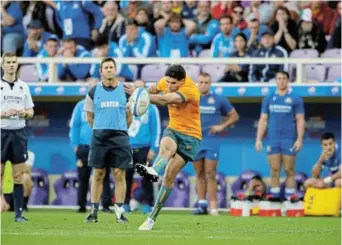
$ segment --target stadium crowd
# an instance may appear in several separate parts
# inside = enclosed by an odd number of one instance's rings
[[[130,0],[122,1],[56,1],[46,0],[29,2],[1,1],[2,52],[16,52],[18,56],[29,57],[138,57],[260,57],[288,57],[296,49],[312,49],[321,54],[328,49],[341,49],[341,1],[261,1],[257,0],[247,1],[137,1]],[[283,64],[278,65],[227,65],[224,76],[218,81],[227,82],[268,82],[274,80],[276,72],[288,68]],[[58,79],[64,81],[72,81],[85,80],[90,77],[99,78],[98,64],[58,64]],[[126,63],[118,67],[118,75],[127,81],[131,81],[135,78],[131,69]],[[42,81],[48,81],[48,64],[37,64],[38,77]],[[138,78],[140,78],[142,66],[138,66]]]

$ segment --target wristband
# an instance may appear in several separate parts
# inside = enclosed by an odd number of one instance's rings
[[[331,176],[324,178],[323,180],[325,184],[329,184],[333,181]]]

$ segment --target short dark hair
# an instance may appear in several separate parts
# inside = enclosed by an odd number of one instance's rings
[[[138,22],[134,19],[128,19],[126,23],[126,26],[132,25],[139,26]]]
[[[335,137],[333,133],[329,132],[326,132],[322,134],[321,137],[321,141],[330,139],[334,139],[332,140],[335,141]]]
[[[229,15],[223,15],[220,17],[220,21],[223,19],[229,19],[231,24],[232,22],[233,24],[233,18]]]
[[[95,43],[95,47],[100,47],[107,44],[107,45],[109,44],[108,39],[107,37],[103,35],[100,35],[96,38]]]
[[[17,57],[15,53],[10,52],[6,52],[2,55],[2,59],[4,59],[6,57]]]
[[[186,75],[186,72],[183,66],[179,65],[172,65],[166,70],[165,75],[166,76],[168,76],[177,80],[180,80],[185,79]]]
[[[67,37],[63,39],[63,42],[74,42],[75,46],[77,44],[75,39],[74,39],[70,37]]]
[[[105,57],[107,58],[103,58],[100,65],[100,69],[102,72],[102,67],[103,63],[108,62],[113,62],[115,67],[116,67],[116,63],[114,59],[110,57]]]
[[[277,74],[281,74],[286,76],[288,80],[290,77],[289,78],[289,73],[285,71],[277,71],[276,75]]]
[[[180,14],[175,13],[171,13],[169,17],[168,23],[172,21],[178,21],[182,22],[182,18]]]
[[[243,38],[246,43],[246,47],[247,46],[247,42],[248,42],[246,35],[243,33],[241,32],[237,34],[234,38],[235,41],[237,37],[239,37]]]

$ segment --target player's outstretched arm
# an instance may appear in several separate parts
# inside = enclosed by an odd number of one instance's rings
[[[165,106],[171,104],[180,104],[185,102],[185,98],[181,93],[177,93],[177,92],[175,93],[171,93],[162,95],[150,94],[150,99],[152,104],[155,104],[161,106]]]

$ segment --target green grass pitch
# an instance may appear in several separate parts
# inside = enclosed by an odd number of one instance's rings
[[[29,219],[29,223],[14,223],[13,213],[2,213],[1,222],[1,245],[8,245],[125,245],[239,245],[334,245],[341,244],[341,225],[340,218],[327,217],[323,218],[309,217],[296,218],[278,217],[274,218],[254,217],[230,217],[226,212],[217,217],[207,216],[195,216],[183,211],[162,211],[154,230],[149,232],[138,231],[138,227],[147,217],[139,213],[128,214],[129,224],[116,224],[113,214],[99,213],[99,223],[87,224],[83,223],[86,214],[78,214],[71,210],[32,210],[24,215]]]

